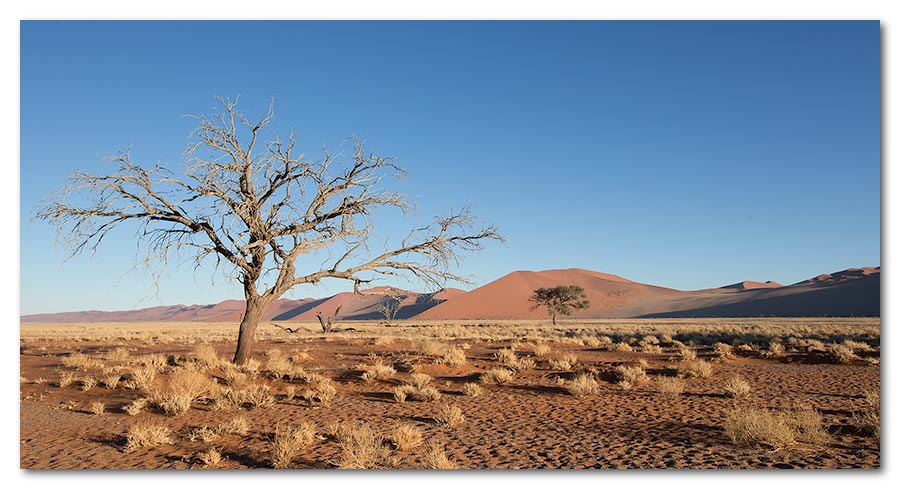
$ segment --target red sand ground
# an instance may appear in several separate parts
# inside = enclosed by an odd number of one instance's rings
[[[814,355],[789,354],[777,359],[735,357],[714,361],[712,378],[687,380],[684,394],[671,400],[659,396],[651,383],[623,392],[612,383],[615,366],[648,359],[650,377],[663,372],[675,349],[659,354],[606,351],[579,345],[553,344],[554,353],[576,353],[581,369],[596,372],[601,380],[601,393],[579,400],[558,388],[556,378],[573,376],[573,372],[555,372],[537,358],[537,368],[519,373],[508,385],[487,385],[479,398],[462,395],[463,383],[475,380],[477,373],[497,365],[492,354],[509,343],[473,342],[467,351],[468,363],[456,369],[423,361],[419,371],[432,375],[443,396],[437,401],[396,403],[390,391],[410,374],[399,373],[389,380],[366,383],[359,379],[358,363],[371,363],[370,353],[391,361],[418,356],[410,342],[401,341],[389,346],[378,346],[370,339],[335,339],[331,342],[320,338],[287,345],[282,342],[261,343],[257,352],[279,347],[289,351],[308,348],[311,357],[305,367],[334,378],[339,393],[330,407],[309,406],[302,400],[286,400],[283,396],[288,382],[266,380],[280,399],[270,408],[222,412],[200,404],[178,418],[148,411],[132,418],[121,409],[143,391],[95,387],[85,393],[75,386],[61,388],[52,384],[62,366],[61,358],[75,350],[94,355],[121,346],[134,349],[132,355],[153,351],[186,355],[194,347],[169,343],[144,348],[132,342],[77,342],[53,339],[30,341],[21,350],[21,375],[29,380],[21,385],[21,468],[39,469],[100,468],[198,468],[196,456],[210,445],[186,438],[192,428],[217,425],[241,413],[251,424],[247,436],[227,435],[212,443],[227,456],[222,468],[260,468],[270,466],[269,438],[278,423],[312,421],[321,432],[326,424],[365,422],[385,433],[402,422],[421,427],[427,441],[445,448],[451,460],[466,468],[878,468],[881,462],[878,441],[858,433],[851,423],[853,413],[863,408],[863,391],[880,388],[879,369],[859,361],[849,365],[824,364]],[[735,446],[723,432],[723,420],[736,402],[723,396],[723,383],[737,373],[750,381],[753,391],[747,403],[774,408],[786,408],[800,402],[819,409],[833,438],[825,448],[799,447],[782,450]],[[170,426],[175,434],[175,444],[123,452],[124,434],[133,423],[150,420]],[[294,459],[294,468],[332,468],[341,456],[337,442],[321,436]],[[460,407],[468,420],[453,429],[436,425],[434,418],[446,404]],[[424,448],[397,455],[399,468],[422,468]],[[106,403],[108,412],[99,416],[89,413],[89,404],[98,400]],[[224,358],[232,352],[232,343],[215,343],[215,347]]]

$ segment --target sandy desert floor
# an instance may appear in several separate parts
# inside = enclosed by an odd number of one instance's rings
[[[866,394],[880,391],[879,319],[791,319],[750,320],[644,320],[514,324],[415,324],[345,323],[327,337],[307,323],[295,334],[267,324],[260,328],[254,364],[238,370],[226,361],[234,351],[235,324],[123,324],[21,325],[20,466],[27,469],[116,468],[323,468],[352,467],[500,469],[669,468],[713,469],[768,468],[879,468],[880,441],[860,423],[869,406]],[[754,407],[783,414],[779,419],[791,426],[803,406],[820,416],[813,425],[800,423],[782,444],[740,444],[725,431],[729,419]],[[136,426],[157,426],[168,432],[162,444],[142,446]],[[187,412],[166,414],[167,402],[185,390],[190,391]],[[750,385],[749,395],[734,398],[725,386],[737,375]],[[403,443],[395,429],[404,424],[421,435],[421,443]],[[581,398],[572,381],[579,377],[596,381]],[[294,444],[285,442],[289,428],[305,424]],[[494,368],[510,373],[508,381],[484,378]],[[181,382],[193,373],[201,385]],[[329,400],[324,383],[335,389]],[[409,395],[398,403],[398,389]]]

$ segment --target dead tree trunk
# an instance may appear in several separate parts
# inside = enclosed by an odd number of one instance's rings
[[[319,321],[323,331],[326,334],[332,331],[332,322],[337,316],[342,306],[338,306],[333,315],[329,316],[323,317],[320,312],[316,312],[316,315]]]
[[[233,361],[237,365],[243,365],[252,357],[255,340],[255,333],[266,305],[256,300],[248,300],[245,312],[240,325],[237,346]]]

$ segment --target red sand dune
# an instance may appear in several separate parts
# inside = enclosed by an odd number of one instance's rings
[[[659,296],[679,295],[684,293],[676,290],[636,283],[618,276],[580,269],[568,269],[537,272],[523,271],[514,272],[486,285],[436,306],[415,317],[415,319],[445,320],[460,319],[507,319],[544,318],[548,315],[542,310],[533,310],[528,300],[535,289],[560,285],[577,285],[583,287],[591,305],[588,309],[576,312],[573,316],[582,318],[595,317],[602,311],[622,307]]]
[[[376,320],[385,318],[379,307],[394,297],[400,302],[394,318],[432,320],[497,319],[542,319],[548,317],[544,309],[532,310],[528,300],[535,289],[560,285],[582,286],[591,305],[588,309],[575,312],[574,318],[695,317],[800,316],[880,316],[880,266],[850,269],[820,276],[788,286],[782,286],[775,282],[742,282],[721,288],[692,291],[682,291],[638,283],[614,275],[580,269],[552,270],[537,272],[517,271],[469,292],[449,288],[433,293],[418,293],[387,287],[370,288],[362,295],[343,293],[320,299],[278,300],[267,309],[262,319],[268,321],[315,320],[316,314],[331,315],[340,306],[340,320]],[[141,321],[212,321],[235,322],[241,319],[244,301],[229,300],[215,305],[162,306],[133,311],[89,311],[21,316],[21,322],[118,322]]]
[[[724,289],[752,290],[754,289],[777,288],[784,286],[774,281],[759,282],[751,281],[744,281],[738,283],[722,287]]]

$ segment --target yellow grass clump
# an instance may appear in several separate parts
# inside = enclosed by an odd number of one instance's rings
[[[391,437],[397,450],[405,452],[409,451],[421,445],[423,438],[422,431],[416,427],[408,424],[404,424],[396,427],[392,432]]]
[[[276,429],[274,436],[270,443],[270,450],[272,454],[272,466],[275,468],[284,468],[288,467],[299,452],[313,443],[315,438],[316,430],[314,424],[307,422],[302,422],[295,425],[279,425]]]
[[[150,447],[172,443],[170,438],[171,430],[168,426],[150,423],[137,423],[130,428],[126,435],[126,443],[124,449],[127,453],[143,447]]]

